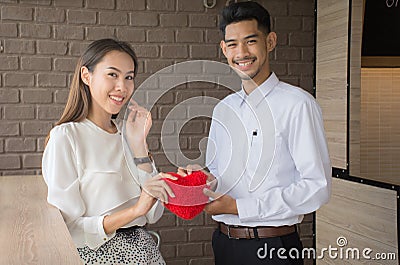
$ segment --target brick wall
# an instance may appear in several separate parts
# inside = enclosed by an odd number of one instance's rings
[[[212,9],[203,8],[202,0],[13,0],[0,0],[0,175],[40,174],[40,167],[44,138],[61,113],[66,100],[74,66],[81,51],[93,40],[106,37],[115,37],[132,43],[140,59],[137,85],[158,70],[175,63],[193,59],[223,60],[218,44],[221,37],[217,29],[218,13],[226,1],[217,0],[217,6]],[[313,82],[314,40],[314,0],[259,0],[272,14],[274,27],[278,35],[278,46],[272,55],[272,68],[282,79],[312,92]],[[162,252],[169,264],[212,264],[211,234],[215,225],[209,216],[203,214],[191,221],[182,221],[167,211],[162,219],[150,228],[159,232],[162,238]],[[159,138],[162,121],[173,105],[194,96],[209,96],[221,98],[228,94],[228,90],[207,84],[188,84],[177,87],[162,97],[152,111],[154,123],[149,142],[160,170],[166,171],[174,169],[164,155]],[[207,134],[209,119],[198,118],[186,124],[180,142],[183,152],[189,156],[198,156],[198,143]],[[299,227],[305,246],[312,246],[312,217],[310,214]]]

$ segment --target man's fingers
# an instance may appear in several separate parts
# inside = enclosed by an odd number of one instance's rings
[[[180,167],[178,167],[177,174],[178,174],[184,177],[187,176],[187,172],[184,168]]]
[[[221,194],[213,191],[209,189],[205,188],[203,190],[204,195],[205,195],[214,199],[216,199],[221,196]]]

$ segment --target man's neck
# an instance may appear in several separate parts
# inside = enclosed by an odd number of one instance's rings
[[[271,72],[270,72],[267,77],[262,79],[263,80],[256,80],[256,78],[251,79],[247,80],[242,80],[242,85],[244,90],[247,95],[249,95],[258,87],[263,83],[271,76]]]

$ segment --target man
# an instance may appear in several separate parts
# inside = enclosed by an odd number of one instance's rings
[[[269,54],[275,48],[277,41],[276,33],[270,30],[270,17],[268,11],[256,2],[240,2],[231,4],[223,9],[220,28],[225,36],[220,45],[229,65],[237,71],[242,80],[242,90],[225,98],[214,109],[207,150],[207,164],[210,171],[210,180],[216,178],[218,184],[217,191],[207,189],[203,192],[214,200],[205,207],[206,212],[213,215],[213,219],[218,222],[218,229],[214,232],[212,242],[216,265],[294,264],[304,264],[301,257],[302,245],[294,225],[301,222],[304,215],[316,210],[330,198],[331,168],[323,127],[321,111],[314,98],[302,89],[282,82],[270,71]],[[195,168],[188,166],[185,170],[181,169],[180,173],[191,173]]]

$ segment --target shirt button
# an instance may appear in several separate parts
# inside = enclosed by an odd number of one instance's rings
[[[104,241],[108,240],[106,239],[108,238],[103,238]]]

